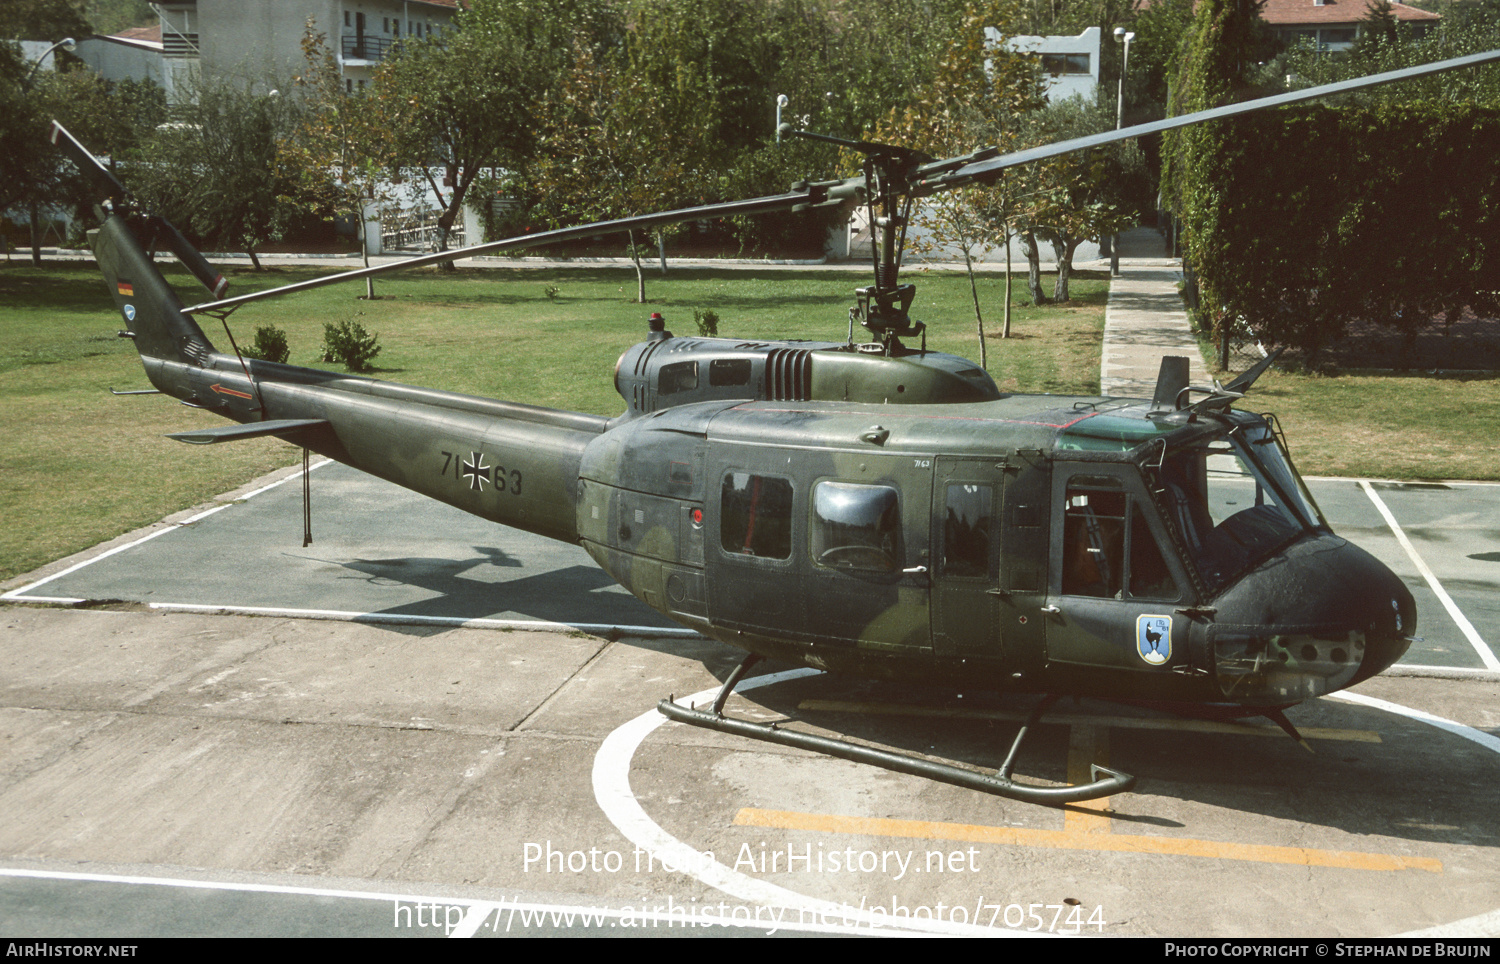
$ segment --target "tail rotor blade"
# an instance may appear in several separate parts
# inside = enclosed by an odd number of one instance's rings
[[[152,220],[156,226],[159,237],[193,275],[210,293],[216,299],[222,298],[227,291],[229,284],[222,274],[210,264],[198,250],[194,248],[173,224],[164,217],[154,216]]]

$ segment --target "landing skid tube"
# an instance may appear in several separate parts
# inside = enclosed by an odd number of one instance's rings
[[[1048,695],[1036,707],[1018,733],[1000,770],[992,776],[895,752],[876,749],[848,742],[779,728],[778,724],[760,724],[724,716],[723,708],[730,693],[760,657],[752,654],[736,667],[724,683],[709,712],[679,705],[669,698],[660,702],[657,710],[672,720],[770,743],[798,748],[1025,802],[1056,805],[1097,799],[1133,789],[1136,777],[1096,765],[1091,766],[1091,783],[1076,786],[1041,787],[1018,783],[1010,778],[1024,737],[1058,698]]]

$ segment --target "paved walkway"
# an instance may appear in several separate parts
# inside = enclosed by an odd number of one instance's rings
[[[1108,396],[1152,398],[1162,356],[1181,355],[1189,357],[1192,385],[1211,384],[1177,287],[1182,279],[1178,261],[1169,257],[1165,242],[1153,228],[1137,228],[1120,236],[1120,275],[1112,281],[1107,308],[1101,367],[1101,393]]]

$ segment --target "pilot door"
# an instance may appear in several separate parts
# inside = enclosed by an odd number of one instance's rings
[[[952,669],[1021,679],[1040,669],[1044,627],[1040,618],[1046,592],[1046,475],[1027,465],[1001,459],[937,459],[933,482],[931,614],[935,658]]]
[[[1186,604],[1187,581],[1175,556],[1163,549],[1170,544],[1134,465],[1054,463],[1050,584],[1052,605],[1048,607],[1047,652],[1049,663],[1162,672],[1187,665],[1189,620],[1176,609]]]

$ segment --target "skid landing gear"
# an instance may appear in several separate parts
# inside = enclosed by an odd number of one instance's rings
[[[1136,777],[1096,765],[1092,766],[1090,783],[1076,786],[1042,787],[1018,783],[1011,778],[1015,761],[1026,734],[1055,702],[1057,696],[1047,696],[1038,704],[1018,733],[1001,768],[993,776],[890,751],[866,747],[843,740],[827,738],[780,728],[778,724],[760,724],[724,716],[723,707],[734,688],[761,657],[751,654],[733,670],[708,712],[683,706],[669,699],[660,702],[657,709],[671,720],[763,741],[812,751],[1025,802],[1056,805],[1091,800],[1132,790]]]

